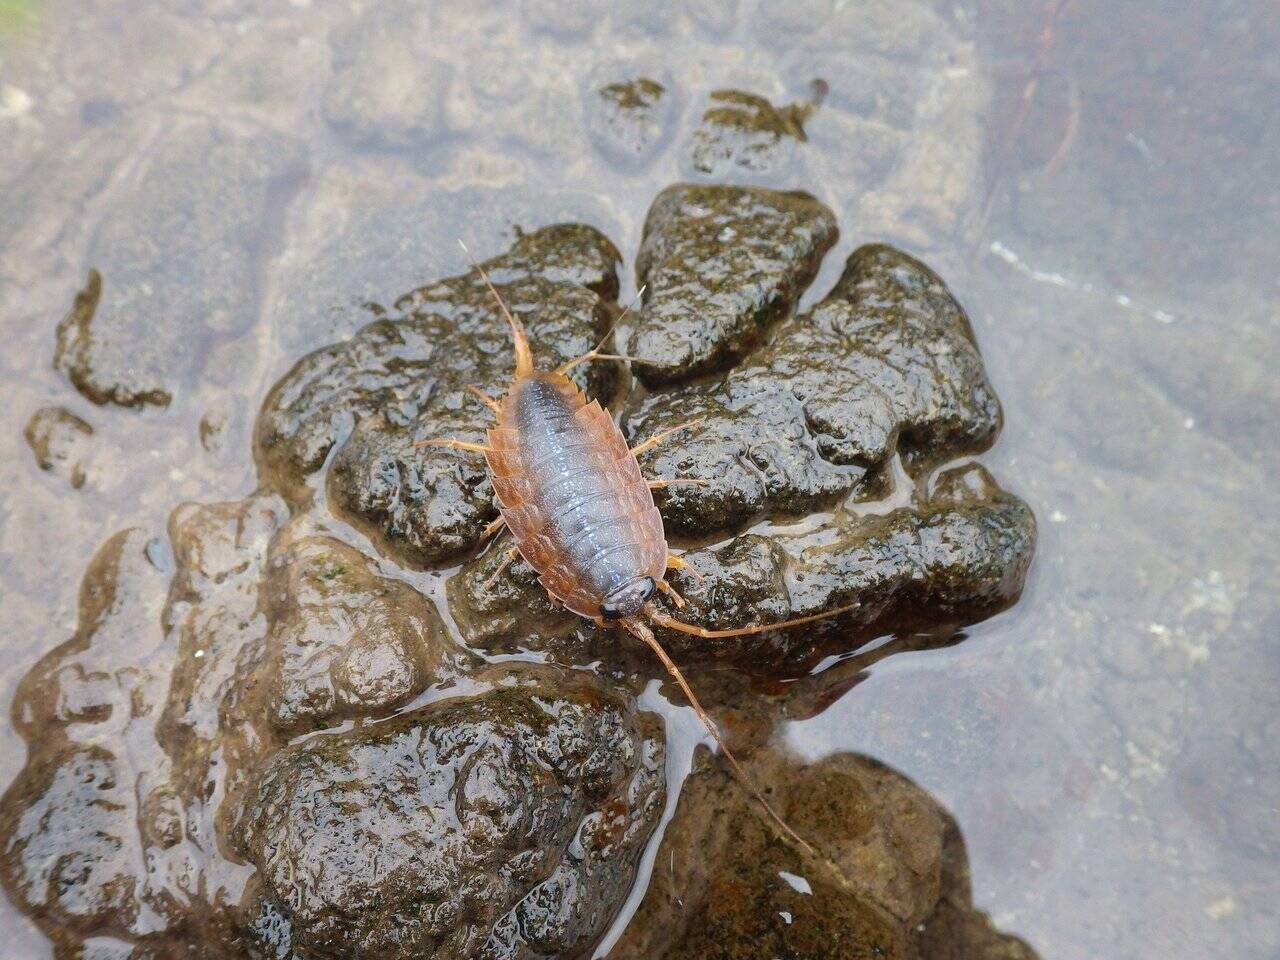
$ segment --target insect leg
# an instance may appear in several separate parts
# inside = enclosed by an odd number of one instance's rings
[[[703,479],[689,478],[674,478],[672,479],[659,479],[647,481],[647,485],[651,490],[664,488],[675,485],[707,485],[711,482]]]
[[[668,616],[652,606],[646,606],[645,611],[654,622],[678,632],[709,639],[726,638],[756,634],[792,627],[807,623],[830,618],[859,607],[860,603],[856,602],[821,613],[768,624],[758,624],[740,628],[717,630],[712,630],[684,623]]]
[[[490,449],[482,444],[472,443],[450,438],[437,438],[418,441],[412,444],[413,448],[430,447],[439,447],[481,453],[488,453]]]
[[[673,554],[669,554],[666,561],[666,565],[667,569],[682,570],[690,574],[694,579],[700,583],[705,580],[705,576],[692,565],[679,556]]]
[[[501,409],[499,403],[479,389],[473,385],[467,384],[466,389],[488,407],[495,415],[499,415]]]
[[[658,581],[657,586],[664,593],[672,599],[678,609],[682,609],[686,602],[683,597],[664,579]]]
[[[479,542],[483,543],[503,528],[506,522],[505,517],[500,516],[486,526],[482,532]]]
[[[631,449],[631,454],[636,456],[656,446],[675,433],[687,429],[699,426],[703,423],[700,417],[683,423],[659,433]]]
[[[501,575],[520,555],[518,548],[512,547],[507,552],[503,560],[499,566],[490,577],[488,577],[481,588],[487,590],[493,586]]]

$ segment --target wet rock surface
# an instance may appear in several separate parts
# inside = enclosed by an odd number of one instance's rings
[[[500,397],[512,373],[510,334],[484,283],[466,273],[387,299],[382,318],[300,360],[265,396],[254,437],[261,490],[241,501],[178,507],[165,540],[130,531],[110,542],[86,577],[79,632],[31,673],[18,706],[33,753],[2,804],[0,875],[17,900],[71,951],[167,958],[196,943],[208,958],[565,958],[587,953],[605,937],[628,897],[665,803],[667,768],[662,722],[636,705],[660,671],[637,644],[556,609],[522,561],[492,582],[505,543],[469,557],[496,511],[481,457],[412,445],[433,436],[481,441],[490,416],[468,387]],[[953,462],[986,449],[1000,427],[1000,412],[963,310],[928,267],[886,245],[859,248],[826,298],[797,317],[796,305],[835,236],[834,217],[812,197],[749,188],[676,185],[655,200],[637,268],[651,286],[634,334],[683,365],[628,398],[615,363],[582,364],[573,372],[587,392],[624,412],[626,431],[639,439],[694,416],[703,422],[644,457],[652,473],[709,482],[670,490],[663,504],[669,531],[707,541],[684,555],[704,577],[677,576],[685,622],[717,628],[856,607],[810,629],[712,641],[661,631],[677,661],[730,666],[736,679],[708,685],[707,704],[720,711],[810,670],[887,632],[950,631],[1009,605],[1019,594],[1035,544],[1032,512],[978,464]],[[820,880],[721,774],[696,776],[666,842],[705,852],[648,895],[702,906],[695,920],[643,908],[625,936],[653,956],[826,955],[924,958],[922,932],[947,903],[946,927],[1007,941],[974,916],[964,891],[944,893],[943,815],[899,779],[843,763],[797,774],[773,758],[760,769],[797,828],[832,850],[845,879]],[[503,298],[524,321],[544,370],[592,349],[617,318],[619,251],[593,227],[564,223],[524,235],[485,265]],[[809,683],[791,712],[820,711],[825,687]],[[761,708],[755,734],[763,741],[788,706]],[[845,807],[802,799],[828,789]],[[807,895],[777,870],[809,878]]]
[[[472,273],[423,287],[397,300],[394,314],[365,327],[349,340],[321,349],[300,361],[268,394],[257,427],[258,458],[264,481],[294,494],[340,442],[327,482],[334,507],[398,561],[428,567],[458,557],[475,543],[479,527],[497,516],[482,460],[446,450],[412,447],[418,440],[449,437],[480,443],[488,411],[467,391],[471,385],[497,398],[504,391],[513,363],[506,323],[487,289]],[[593,348],[612,322],[618,253],[607,239],[589,227],[563,224],[524,236],[508,254],[484,264],[508,306],[527,324],[539,364],[554,367]],[[593,395],[609,398],[617,381],[612,362],[581,364],[572,374]]]
[[[679,185],[663,190],[650,207],[636,264],[637,285],[645,289],[644,301],[627,343],[628,355],[654,364],[637,363],[637,371],[647,383],[671,383],[725,367],[754,347],[770,324],[786,314],[813,278],[824,255],[837,238],[833,213],[807,193],[724,186]]]
[[[656,859],[666,867],[656,872],[631,926],[609,955],[611,960],[787,957],[907,958],[911,960],[1034,960],[1037,954],[1019,939],[1000,933],[970,901],[965,850],[951,817],[925,791],[897,772],[863,756],[840,753],[806,766],[769,750],[752,756],[748,768],[788,821],[831,861],[825,864],[780,841],[723,766],[704,763],[685,783],[678,812],[666,831]]]
[[[642,464],[652,475],[700,479],[706,486],[669,489],[664,498],[673,533],[702,536],[735,528],[765,515],[801,516],[867,486],[875,492],[888,459],[899,453],[914,471],[963,454],[979,452],[991,443],[1001,424],[1000,406],[987,377],[966,315],[937,276],[917,260],[888,246],[862,246],[850,256],[840,280],[824,300],[780,329],[775,342],[723,377],[674,393],[649,396],[626,416],[629,436],[649,436],[691,419],[702,419],[701,427],[675,436],[643,458]],[[678,331],[654,333],[654,340],[685,341]]]
[[[378,575],[369,559],[359,551],[330,538],[308,537],[291,544],[274,559],[266,585],[270,630],[260,677],[270,690],[268,709],[273,725],[285,734],[308,728],[333,726],[345,719],[386,716],[431,684],[454,680],[467,662],[449,636],[437,610],[426,597],[404,582]]]
[[[654,717],[639,723],[620,702],[587,684],[561,681],[548,686],[505,689],[480,698],[408,713],[364,731],[320,738],[278,755],[266,768],[247,807],[242,844],[259,870],[264,893],[290,905],[294,945],[327,955],[407,958],[571,956],[595,942],[629,890],[636,859],[663,806],[663,750]]]

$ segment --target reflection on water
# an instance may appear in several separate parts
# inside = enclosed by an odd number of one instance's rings
[[[158,536],[175,503],[225,500],[252,490],[251,421],[266,388],[304,352],[359,328],[384,298],[464,267],[454,236],[486,251],[504,247],[514,231],[572,218],[598,226],[632,256],[649,201],[665,185],[713,166],[716,178],[809,190],[835,210],[843,233],[809,295],[828,290],[848,252],[870,239],[892,240],[936,266],[965,304],[1006,413],[1005,434],[983,461],[1037,509],[1040,557],[1022,602],[954,645],[905,637],[836,665],[786,699],[785,743],[811,762],[857,752],[900,771],[953,815],[967,847],[974,905],[1045,956],[1272,957],[1277,951],[1277,680],[1276,382],[1280,282],[1273,268],[1280,176],[1280,24],[1264,0],[1213,6],[1154,0],[1119,6],[1088,0],[697,5],[655,13],[648,5],[527,3],[475,13],[469,5],[245,0],[119,5],[83,0],[38,5],[0,1],[0,311],[5,333],[0,441],[0,688],[6,704],[29,665],[75,630],[77,582],[100,542],[130,524]],[[94,267],[111,299],[97,340],[56,328]],[[5,958],[48,955],[42,936],[7,912]],[[0,781],[8,783],[25,757],[16,730],[0,730]],[[828,90],[798,135],[785,104],[811,104],[817,78]],[[716,127],[732,149],[692,151]],[[765,101],[712,99],[720,89],[743,90]],[[647,77],[632,97],[611,86]]]

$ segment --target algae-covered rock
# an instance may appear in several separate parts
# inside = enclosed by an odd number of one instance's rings
[[[496,515],[482,460],[441,448],[413,448],[417,440],[446,437],[481,442],[489,413],[467,388],[475,387],[495,397],[500,396],[514,371],[509,331],[493,296],[476,276],[469,274],[425,286],[396,301],[397,314],[374,322],[349,339],[305,356],[272,390],[263,405],[257,428],[259,465],[265,482],[292,494],[322,465],[335,443],[342,443],[327,478],[331,504],[388,554],[411,566],[431,566],[453,559],[477,543],[480,529]],[[581,355],[595,346],[612,322],[618,254],[608,240],[590,228],[564,224],[523,236],[507,254],[484,263],[502,299],[526,324],[538,363],[545,368]],[[616,367],[607,361],[579,365],[572,375],[590,393],[607,399],[615,388]]]
[[[87,475],[89,454],[87,441],[94,433],[93,428],[81,418],[63,407],[49,406],[38,409],[28,421],[24,435],[41,470],[60,474],[74,490],[84,486]]]
[[[269,687],[268,710],[273,724],[284,733],[316,726],[329,727],[349,718],[386,716],[431,684],[452,681],[466,663],[466,656],[453,644],[431,600],[404,582],[378,575],[369,559],[357,550],[328,537],[305,537],[287,546],[274,560],[266,585],[270,629],[258,680]]]
[[[183,913],[179,885],[184,852],[168,825],[173,807],[164,801],[169,764],[162,755],[136,755],[126,748],[127,739],[143,735],[163,697],[173,656],[154,617],[168,578],[147,559],[148,536],[135,528],[109,538],[88,568],[80,591],[80,627],[72,638],[45,656],[24,679],[15,698],[14,715],[21,733],[34,743],[26,765],[0,801],[0,881],[17,904],[52,927],[73,930],[109,929],[136,934],[166,928]]]
[[[663,808],[663,749],[654,718],[634,715],[617,699],[589,683],[563,679],[548,686],[523,682],[481,697],[429,707],[358,732],[316,739],[278,755],[266,768],[246,811],[241,842],[246,855],[259,867],[262,897],[275,901],[292,922],[291,941],[311,955],[391,958],[545,957],[577,955],[598,940],[629,891],[638,857]]]
[[[635,700],[663,670],[627,633],[607,633],[553,604],[522,560],[493,580],[507,547],[497,541],[446,577],[426,570],[467,556],[496,512],[483,457],[413,444],[436,436],[481,441],[491,416],[469,387],[499,397],[512,376],[510,333],[489,289],[471,272],[412,289],[351,337],[305,356],[266,396],[255,435],[261,489],[242,501],[178,507],[164,540],[127,532],[111,542],[86,576],[79,630],[23,681],[17,715],[32,756],[0,807],[0,879],[69,956],[311,960],[419,957],[570,958],[595,950],[625,904],[666,797],[663,729]],[[796,304],[835,236],[834,218],[812,197],[749,188],[675,186],[653,205],[638,266],[649,287],[629,351],[676,367],[644,366],[647,388],[627,399],[613,362],[582,364],[572,373],[589,393],[614,406],[635,440],[698,417],[641,459],[653,476],[703,481],[661,493],[668,533],[701,538],[684,556],[702,577],[676,572],[683,622],[720,629],[851,608],[807,628],[710,641],[658,630],[677,661],[734,667],[695,679],[712,710],[739,709],[757,684],[793,695],[754,714],[761,743],[779,718],[817,712],[845,679],[783,684],[881,634],[946,636],[1017,598],[1034,548],[1035,518],[973,461],[1000,429],[1000,412],[963,310],[927,266],[887,246],[858,249],[828,296],[797,317]],[[978,957],[1029,957],[972,910],[943,814],[909,783],[864,761],[834,760],[804,769],[767,755],[751,763],[785,816],[835,864],[823,867],[787,844],[722,770],[698,773],[687,785],[645,901],[614,956],[948,957],[951,943]],[[485,265],[502,297],[524,321],[542,370],[587,353],[618,318],[618,251],[594,228],[565,223],[527,234]],[[869,658],[928,645],[904,641],[878,647]],[[483,664],[482,655],[548,662]]]
[[[981,465],[971,464],[942,472],[925,495],[904,494],[904,506],[882,513],[839,512],[817,528],[743,534],[719,546],[688,550],[681,556],[699,572],[701,580],[679,571],[671,578],[688,604],[668,613],[687,623],[717,629],[780,621],[852,604],[856,607],[837,618],[797,629],[724,639],[705,639],[658,627],[664,646],[681,662],[727,661],[761,677],[802,676],[825,655],[847,653],[878,634],[981,620],[1018,599],[1034,552],[1036,527],[1034,515],[1020,499],[1002,490]],[[583,622],[550,603],[527,565],[518,561],[497,583],[488,582],[504,551],[492,550],[468,564],[449,583],[448,593],[457,623],[470,644],[497,652],[526,647],[551,650],[560,655],[590,661],[593,647],[583,649],[573,636]]]
[[[753,347],[772,323],[788,313],[815,275],[822,258],[837,238],[834,214],[808,194],[743,187],[679,184],[662,191],[650,207],[636,264],[637,284],[645,289],[643,304],[628,341],[628,355],[653,364],[637,363],[638,374],[649,384],[677,382],[730,365]]]
[[[814,960],[836,957],[917,960],[1033,960],[1035,954],[1020,941],[996,931],[970,901],[964,846],[948,814],[922,789],[902,775],[864,756],[839,754],[805,765],[770,750],[752,755],[747,768],[785,820],[821,854],[815,857],[782,840],[722,763],[700,765],[684,785],[678,810],[663,836],[649,888],[626,933],[608,956],[613,960],[680,960],[712,956],[733,960],[779,957]]]
[[[694,171],[712,177],[724,177],[738,170],[759,173],[776,171],[785,164],[794,145],[806,139],[803,124],[816,107],[813,103],[792,104],[779,108],[762,96],[738,90],[716,90],[709,95],[712,103],[703,116],[702,124],[694,134],[689,149],[689,159]]]
[[[824,300],[783,326],[775,341],[721,378],[645,398],[628,416],[625,429],[634,437],[649,436],[696,417],[703,422],[698,430],[679,433],[641,459],[648,475],[701,479],[704,485],[674,487],[664,494],[664,515],[672,532],[698,536],[735,529],[763,516],[799,516],[828,507],[867,483],[880,484],[876,474],[896,452],[921,468],[988,447],[1002,423],[1000,407],[981,360],[968,318],[938,276],[914,258],[882,244],[861,247],[849,257],[842,277]],[[696,301],[678,290],[668,296],[667,314],[692,309]],[[686,342],[677,324],[672,333],[662,326],[652,336]]]

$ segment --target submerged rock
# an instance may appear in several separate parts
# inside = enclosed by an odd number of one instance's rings
[[[422,56],[423,46],[432,40],[429,13],[417,4],[398,1],[370,6],[357,20],[335,31],[330,42],[335,71],[325,89],[322,101],[323,116],[334,128],[357,143],[384,147],[405,148],[441,136],[445,128],[445,107],[451,76],[451,67],[436,56]]]
[[[303,153],[295,143],[278,135],[248,135],[220,123],[205,121],[179,124],[152,144],[141,176],[110,203],[90,243],[85,259],[94,269],[75,306],[59,326],[55,362],[82,394],[97,404],[168,406],[179,387],[199,368],[212,345],[244,331],[252,322],[256,306],[255,255],[284,207],[282,201],[303,166]]]
[[[637,365],[637,373],[649,384],[677,382],[728,366],[750,350],[773,322],[789,313],[816,273],[821,260],[838,236],[833,213],[810,195],[800,192],[786,193],[758,188],[680,184],[665,189],[650,206],[636,263],[637,284],[645,289],[644,302],[627,344],[628,355],[655,363]]]
[[[758,173],[775,171],[787,162],[790,149],[806,139],[803,124],[816,108],[815,103],[797,103],[778,108],[761,96],[737,90],[716,90],[709,95],[713,104],[704,114],[701,127],[694,133],[689,150],[690,163],[696,172],[713,177],[725,177],[737,170]]]
[[[810,960],[831,957],[897,960],[1034,960],[1036,954],[1020,940],[997,931],[971,903],[963,843],[951,818],[926,792],[900,774],[865,757],[840,753],[808,766],[767,751],[749,760],[750,771],[785,819],[829,860],[825,863],[782,842],[722,763],[701,766],[685,783],[677,813],[664,834],[649,888],[624,936],[609,954],[610,960],[672,960],[713,956],[733,960],[782,957]]]
[[[587,101],[587,125],[594,142],[601,151],[613,160],[624,163],[641,163],[653,157],[669,137],[672,118],[671,96],[661,83],[649,77],[640,77],[630,80],[605,83],[589,93]]]
[[[93,428],[82,419],[63,407],[50,406],[41,408],[33,414],[23,433],[41,470],[58,473],[76,490],[83,486],[87,476],[87,441],[94,433]]]

